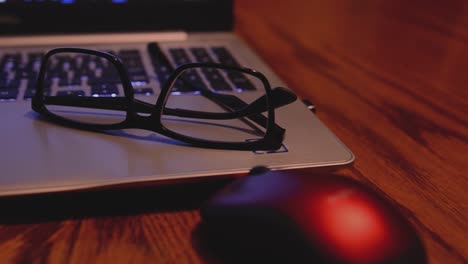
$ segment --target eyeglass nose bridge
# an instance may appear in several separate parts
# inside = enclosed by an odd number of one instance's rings
[[[144,113],[136,111],[134,112],[129,114],[126,121],[129,127],[131,127],[148,130],[155,131],[155,132],[160,131],[161,122],[159,117],[157,111],[149,113]]]

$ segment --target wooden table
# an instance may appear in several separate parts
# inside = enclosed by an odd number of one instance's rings
[[[429,254],[430,263],[467,263],[468,259],[468,103],[468,3],[461,1],[442,1],[366,0],[362,1],[264,0],[238,0],[236,4],[237,30],[245,39],[301,97],[310,99],[317,105],[319,118],[354,152],[357,158],[353,167],[338,172],[355,178],[377,190],[397,204],[420,232]],[[52,197],[39,197],[37,205],[31,206],[24,199],[2,200],[2,214],[0,226],[0,262],[109,263],[202,263],[216,260],[197,238],[196,232],[200,217],[197,208],[223,182],[186,185],[105,195],[69,196],[58,202]],[[5,212],[15,208],[20,212],[13,217]],[[142,205],[135,208],[135,201]]]

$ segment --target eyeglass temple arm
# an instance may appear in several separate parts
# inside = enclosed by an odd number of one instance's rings
[[[246,116],[250,115],[254,113],[260,113],[268,111],[268,106],[266,98],[266,95],[261,96],[252,103],[248,104],[238,97],[233,95],[216,93],[212,92],[208,90],[201,89],[201,93],[208,98],[216,103],[221,106],[226,106],[230,108],[229,110],[233,111],[240,117]],[[281,87],[277,87],[272,90],[271,103],[271,107],[276,109],[289,104],[297,100],[297,96],[285,88]]]
[[[183,109],[164,108],[164,114],[169,115],[189,118],[210,119],[231,119],[245,117],[257,113],[265,112],[268,108],[265,95],[259,98],[250,105],[235,96],[222,94],[218,94],[211,92],[208,93],[204,92],[205,95],[217,103],[228,107],[233,112],[225,113],[216,113],[202,112]],[[47,96],[43,99],[45,104],[88,108],[109,110],[126,111],[128,103],[127,98],[103,97],[83,97],[61,96]],[[272,107],[277,108],[288,104],[296,100],[296,96],[284,88],[279,87],[272,90]],[[154,110],[154,105],[138,100],[132,101],[135,112],[146,113],[152,113]]]
[[[255,114],[262,115],[259,114],[268,110],[268,106],[266,98],[266,94],[260,97],[250,104],[248,104],[239,98],[233,95],[215,93],[211,91],[203,89],[199,89],[203,95],[215,103],[225,108],[231,112],[227,113],[215,113],[203,112],[181,109],[164,108],[164,113],[181,117],[212,119],[230,119],[246,117],[250,118],[251,115]],[[278,108],[294,102],[297,98],[295,94],[286,89],[281,87],[278,87],[272,90],[272,101],[271,103],[273,108]]]
[[[242,109],[239,112],[249,113],[248,114],[247,118],[262,126],[266,128],[268,123],[268,119],[260,113],[267,111],[268,107],[266,99],[266,95],[259,98],[252,103],[248,104],[236,96],[232,95],[224,94],[220,94],[214,93],[210,91],[211,95],[209,95],[210,99],[219,105],[227,107],[229,111],[236,111]],[[272,90],[272,99],[271,101],[272,107],[277,108],[289,104],[293,102],[297,99],[296,95],[284,88],[278,87]],[[285,129],[274,123],[275,130],[279,133],[284,133]],[[255,108],[256,112],[250,112]]]
[[[235,96],[215,93],[203,87],[193,87],[193,83],[183,78],[184,83],[190,87],[194,88],[193,91],[201,91],[203,95],[209,98],[222,107],[231,111],[232,112],[240,112],[245,116],[247,112],[251,111],[254,109],[258,108],[256,117],[250,114],[248,118],[266,128],[266,118],[260,113],[267,111],[268,107],[265,95],[261,97],[253,103],[246,110],[247,103]],[[171,63],[159,46],[157,42],[150,42],[147,46],[150,55],[154,66],[159,65],[158,61],[167,66],[172,73],[175,70]],[[274,109],[293,102],[297,99],[296,95],[284,88],[278,88],[273,89],[273,99],[271,104]],[[278,91],[279,89],[283,94],[277,97]],[[283,102],[276,106],[274,102]],[[221,114],[213,113],[213,117]],[[221,115],[228,115],[225,112]],[[256,121],[251,118],[255,117]],[[280,127],[275,124],[278,129]]]

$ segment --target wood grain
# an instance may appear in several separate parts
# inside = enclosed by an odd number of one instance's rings
[[[294,89],[317,104],[319,116],[357,156],[354,168],[342,172],[373,186],[384,193],[402,208],[423,233],[432,263],[465,263],[468,258],[468,197],[465,192],[468,188],[467,166],[468,104],[467,74],[468,64],[468,5],[461,1],[438,2],[434,1],[362,1],[358,3],[347,1],[288,1],[288,5],[281,4],[282,0],[246,2],[239,4],[238,13],[240,20],[239,31],[263,56],[277,73]]]
[[[236,4],[237,31],[301,97],[310,99],[317,105],[319,118],[354,152],[357,158],[353,167],[339,172],[371,186],[396,203],[421,233],[429,255],[430,263],[468,263],[468,257],[468,108],[468,3],[464,1],[403,1],[365,0],[361,1],[269,0],[238,0]],[[0,216],[0,263],[198,263],[213,262],[215,258],[196,239],[197,225],[201,221],[197,208],[204,199],[217,188],[218,184],[194,184],[180,187],[100,194],[70,194],[65,196],[29,197],[17,199],[1,199],[2,212]],[[4,213],[16,210],[17,214]]]

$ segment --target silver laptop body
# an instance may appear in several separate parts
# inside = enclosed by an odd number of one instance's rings
[[[23,78],[18,85],[16,98],[4,91],[0,104],[0,146],[0,196],[4,196],[87,189],[94,188],[154,184],[167,181],[247,173],[253,166],[262,165],[275,169],[288,169],[318,167],[337,168],[354,162],[354,155],[300,100],[276,110],[276,123],[286,129],[284,146],[276,151],[243,151],[207,149],[189,146],[149,131],[134,129],[112,133],[102,133],[79,130],[54,124],[38,116],[31,108],[31,102],[26,94],[29,80]],[[197,59],[191,52],[191,48],[202,48],[216,59],[213,48],[223,47],[230,52],[240,65],[258,70],[266,75],[273,87],[279,86],[287,87],[249,47],[231,31],[233,21],[227,21],[227,28],[200,30],[176,30],[171,27],[167,30],[145,31],[119,32],[79,32],[75,34],[60,34],[56,32],[47,32],[43,34],[13,34],[14,25],[9,25],[7,32],[0,36],[0,60],[10,54],[20,54],[21,61],[26,61],[29,54],[43,53],[55,47],[82,47],[109,51],[136,50],[141,54],[142,61],[150,77],[144,87],[153,89],[153,93],[136,95],[138,99],[155,104],[160,87],[148,54],[147,44],[155,41],[175,66],[171,56],[171,49],[184,49],[193,62]],[[187,3],[194,6],[194,1],[179,1],[181,6]],[[181,94],[181,98],[190,101],[190,95]],[[226,5],[231,6],[231,1],[216,1]],[[7,14],[0,14],[0,21],[4,21]],[[256,95],[239,93],[239,97]],[[23,25],[21,31],[27,31],[27,27]],[[226,19],[232,20],[231,13]],[[62,8],[59,3],[55,8]],[[208,11],[215,10],[216,5]],[[68,4],[69,9],[74,4]]]

